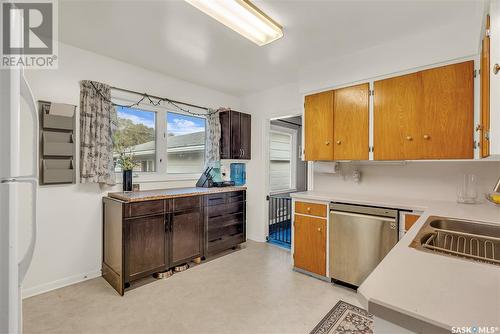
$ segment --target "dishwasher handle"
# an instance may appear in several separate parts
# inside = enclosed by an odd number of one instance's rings
[[[379,216],[371,215],[356,213],[346,212],[340,211],[330,210],[330,214],[335,214],[349,216],[354,217],[367,218],[376,220],[380,220],[389,222],[396,223],[396,218]]]

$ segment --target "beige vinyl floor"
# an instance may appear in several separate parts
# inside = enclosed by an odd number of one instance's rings
[[[359,305],[356,294],[351,290],[292,271],[289,252],[276,246],[249,241],[239,250],[176,274],[167,279],[160,280],[131,289],[121,298],[103,278],[97,278],[26,299],[23,303],[24,333],[220,333],[309,333],[331,308],[341,299],[355,305]]]

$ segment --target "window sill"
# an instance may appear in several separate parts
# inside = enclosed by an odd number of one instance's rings
[[[133,173],[133,183],[157,183],[161,182],[184,181],[197,181],[201,175],[201,173],[185,174],[165,174],[155,173],[141,172]],[[116,179],[116,184],[122,184],[123,178],[122,174],[120,171],[119,173],[115,173]]]

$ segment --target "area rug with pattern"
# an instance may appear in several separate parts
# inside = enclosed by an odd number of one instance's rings
[[[332,309],[310,333],[311,334],[358,334],[373,334],[373,316],[365,310],[340,300]]]

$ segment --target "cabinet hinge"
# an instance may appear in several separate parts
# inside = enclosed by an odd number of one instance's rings
[[[369,146],[369,152],[374,152],[374,147],[373,146]]]
[[[474,70],[473,73],[474,78],[476,78],[478,74],[478,71],[476,70]]]
[[[369,96],[374,96],[374,90],[369,90]]]
[[[490,29],[486,29],[485,35],[487,36],[485,37],[491,37],[491,30]]]

